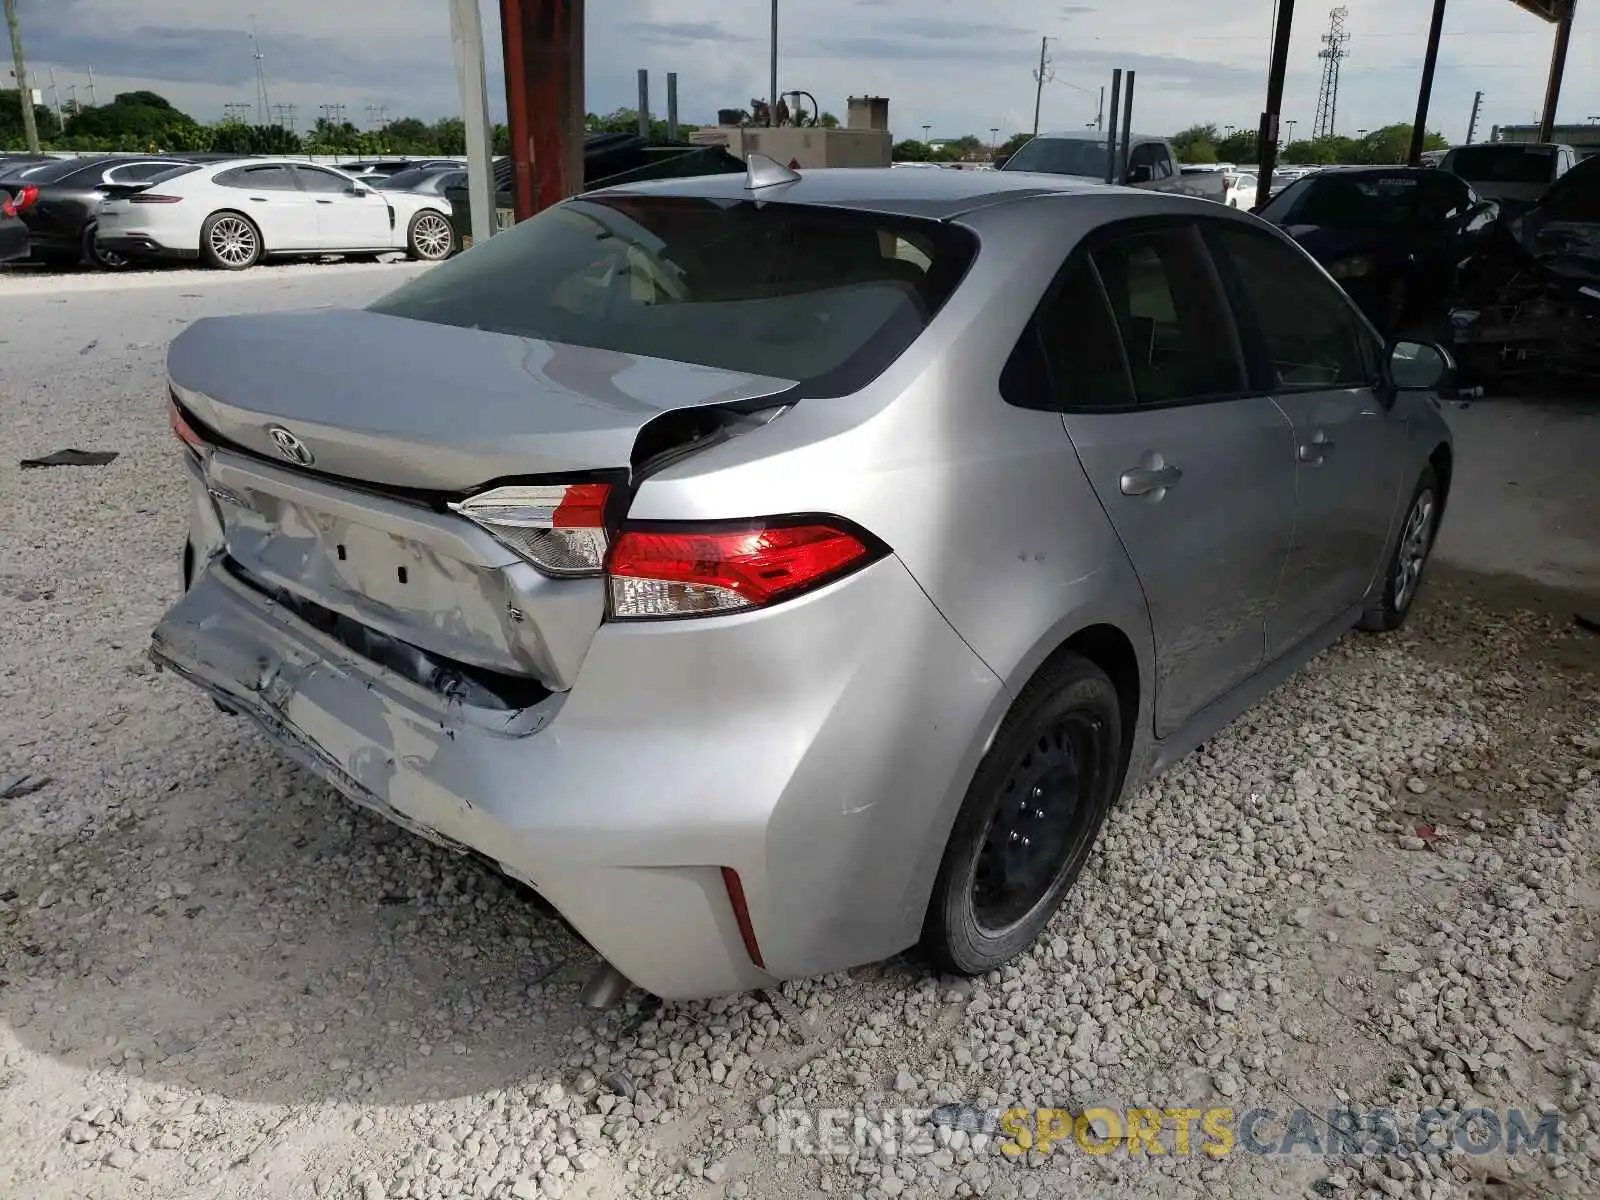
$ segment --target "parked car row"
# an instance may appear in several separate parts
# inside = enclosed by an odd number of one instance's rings
[[[242,270],[266,257],[335,255],[360,256],[400,251],[422,260],[442,260],[458,250],[449,203],[437,186],[437,179],[463,168],[453,160],[439,160],[411,170],[381,175],[382,185],[376,188],[339,169],[300,160],[204,155],[108,155],[73,158],[22,157],[0,160],[0,196],[5,196],[6,222],[22,224],[27,235],[19,252],[19,235],[0,224],[0,260],[23,256],[54,266],[88,265],[110,271],[153,260],[196,260],[219,269]]]

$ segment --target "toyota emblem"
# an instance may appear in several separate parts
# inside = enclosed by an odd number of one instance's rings
[[[289,430],[280,426],[272,426],[267,430],[278,452],[282,457],[298,465],[309,466],[315,460],[312,452],[298,437]]]

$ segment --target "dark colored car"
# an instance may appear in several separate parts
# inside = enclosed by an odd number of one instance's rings
[[[30,241],[28,227],[17,215],[14,203],[7,193],[0,191],[0,264],[28,257],[30,249]]]
[[[444,166],[438,165],[412,167],[375,181],[372,186],[384,191],[404,191],[415,192],[443,197],[447,188],[453,186],[465,186],[467,173],[460,163],[452,163]]]
[[[84,261],[103,269],[121,269],[128,265],[126,259],[97,247],[95,237],[98,207],[108,186],[143,183],[187,160],[158,156],[105,155],[0,166],[0,190],[9,194],[20,218],[29,228],[33,260],[57,266],[72,266]]]
[[[1442,317],[1463,276],[1486,248],[1499,216],[1499,205],[1481,199],[1469,184],[1452,174],[1436,169],[1400,167],[1328,169],[1292,183],[1258,211],[1261,217],[1281,227],[1330,272],[1382,332],[1393,335],[1406,321]]]
[[[402,158],[386,158],[335,164],[339,169],[355,176],[368,175],[390,176],[419,167],[437,167],[463,169],[463,161],[446,158],[410,159]]]

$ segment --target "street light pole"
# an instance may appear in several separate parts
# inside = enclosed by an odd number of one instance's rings
[[[27,74],[17,8],[17,0],[4,0],[4,12],[9,31],[16,78],[22,114],[24,133],[28,151],[38,154],[40,147],[32,98],[32,91]]]

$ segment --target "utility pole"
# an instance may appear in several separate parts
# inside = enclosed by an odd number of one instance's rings
[[[489,118],[481,11],[477,0],[450,0],[450,21],[458,89],[461,102],[467,162],[469,216],[474,242],[485,242],[498,231],[492,168],[492,129]]]
[[[1105,88],[1102,84],[1099,94],[1099,105],[1095,125],[1098,131],[1103,131],[1104,127],[1105,107]]]
[[[77,114],[79,110],[79,106],[76,98],[77,84],[69,84],[67,88],[69,95],[68,108],[73,115]]]
[[[52,100],[52,106],[56,117],[58,130],[63,127],[62,112],[59,97],[59,90],[55,76],[54,68],[52,66],[49,71],[50,88]]]
[[[1038,67],[1035,73],[1036,85],[1036,97],[1033,127],[1033,136],[1038,137],[1042,99],[1042,90],[1047,77],[1048,58],[1047,56],[1048,36],[1043,36],[1041,40],[1041,47]]]
[[[1415,119],[1406,163],[1412,166],[1418,165],[1425,144],[1426,126],[1447,0],[1435,0],[1424,61]]]
[[[1475,95],[1466,138],[1466,144],[1473,144],[1479,119],[1484,92],[1480,89]]]
[[[38,153],[40,148],[31,90],[27,74],[17,8],[17,0],[4,0],[4,11],[9,31],[16,80],[19,94],[26,144],[29,152]]]
[[[89,95],[89,105],[93,107],[97,106],[97,99],[94,70],[92,66],[87,68],[88,78],[87,88]]]

